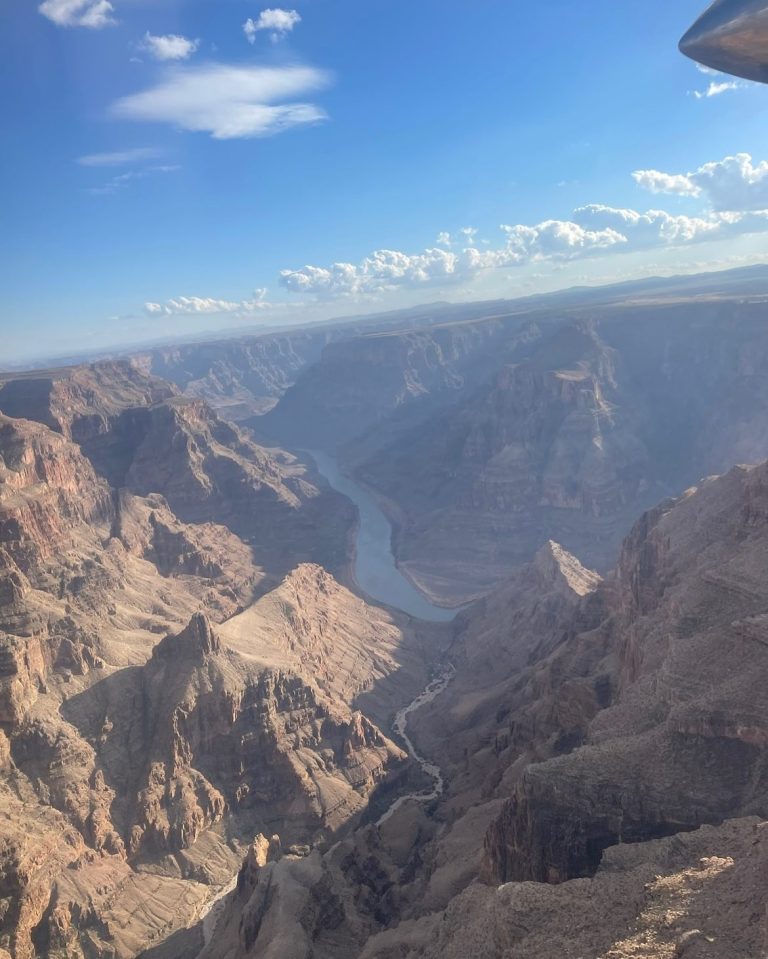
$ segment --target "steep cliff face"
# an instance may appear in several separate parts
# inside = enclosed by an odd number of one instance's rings
[[[175,384],[189,396],[204,400],[228,419],[241,420],[266,411],[273,406],[307,366],[318,360],[326,343],[340,335],[340,330],[323,328],[158,349],[137,357],[137,361],[154,374]]]
[[[187,524],[217,523],[247,541],[270,586],[274,584],[299,561],[318,561],[338,570],[347,562],[349,528],[353,522],[352,509],[342,498],[320,486],[294,458],[277,450],[265,450],[218,417],[204,401],[180,397],[176,387],[143,372],[134,363],[114,362],[6,380],[0,389],[0,410],[23,412],[72,440],[89,462],[88,475],[96,471],[115,492],[126,489],[141,497],[156,494],[163,496],[178,519]]]
[[[331,957],[357,955],[372,959],[477,955],[500,959],[511,954],[543,959],[562,945],[567,956],[682,956],[731,957],[735,941],[745,956],[761,956],[766,947],[764,875],[768,704],[764,688],[768,594],[763,574],[768,547],[768,466],[741,467],[661,505],[640,519],[625,542],[617,572],[602,580],[552,542],[505,586],[461,616],[452,653],[457,674],[445,693],[414,716],[409,731],[423,755],[438,757],[447,783],[446,795],[425,814],[407,805],[383,825],[360,830],[322,857],[266,866],[249,894],[234,901],[222,924],[221,954],[232,959],[249,954],[234,930],[247,928],[246,915],[257,917],[254,940],[266,955],[277,955],[284,940]]]
[[[61,649],[64,636],[54,636],[45,609],[56,604],[44,597],[47,590],[59,595],[67,581],[63,571],[57,584],[50,573],[70,551],[77,547],[84,534],[94,539],[107,536],[113,513],[109,491],[74,445],[39,424],[0,417],[0,630],[0,722],[16,724],[36,698]],[[91,656],[82,644],[69,642],[68,650],[74,658]]]
[[[364,435],[378,427],[397,433],[437,409],[454,403],[463,391],[470,390],[498,367],[499,355],[509,355],[537,334],[533,330],[523,337],[516,335],[523,323],[518,317],[392,333],[375,333],[327,345],[319,361],[307,369],[272,412],[252,423],[255,430],[293,447],[332,449],[355,438],[365,446]]]
[[[108,487],[97,478],[93,469],[75,446],[45,428],[29,422],[13,420],[0,414],[0,494],[2,498],[1,541],[6,551],[23,572],[27,573],[53,554],[64,550],[74,528],[83,524],[102,526],[111,520],[112,508]]]
[[[562,327],[539,344],[530,359],[503,368],[492,383],[462,405],[384,449],[358,469],[358,476],[396,508],[399,531],[395,543],[401,567],[418,583],[439,598],[467,599],[484,591],[517,564],[527,561],[548,538],[555,539],[596,565],[607,565],[622,533],[641,504],[648,505],[660,495],[634,410],[622,402],[614,352],[603,343],[589,323]]]
[[[768,596],[760,574],[766,549],[768,472],[765,465],[754,469],[739,468],[645,517],[627,542],[620,562],[613,616],[604,626],[615,659],[613,705],[596,716],[589,726],[584,747],[568,755],[527,769],[506,808],[488,835],[486,876],[495,881],[515,879],[560,880],[593,873],[605,848],[620,841],[637,842],[746,814],[765,816],[765,748],[768,743],[768,704],[760,683],[766,640],[763,632]]]
[[[11,946],[14,957],[62,954],[131,957],[152,939],[192,919],[210,893],[210,884],[222,884],[233,871],[237,855],[256,832],[279,833],[287,845],[311,843],[348,825],[365,809],[370,793],[404,763],[405,755],[359,712],[330,698],[299,674],[257,665],[226,649],[204,615],[195,615],[185,629],[160,641],[144,666],[102,673],[62,705],[63,722],[40,710],[15,733],[5,756],[0,795],[15,796],[5,808],[4,842],[0,842],[0,900],[8,896],[13,910],[0,918],[0,941]]]
[[[550,330],[530,357],[499,370],[493,380],[472,394],[462,393],[457,404],[378,446],[371,436],[366,441],[375,454],[355,463],[357,476],[378,495],[398,526],[395,548],[403,570],[436,598],[453,602],[481,594],[504,579],[514,565],[525,562],[551,537],[599,570],[614,564],[620,543],[638,514],[666,495],[676,495],[705,475],[729,469],[734,462],[756,462],[768,454],[768,393],[757,371],[768,350],[761,304],[706,302],[602,308],[583,318],[578,310],[543,325]]]
[[[174,396],[179,391],[168,382],[145,374],[132,362],[125,360],[23,374],[0,376],[0,410],[10,417],[31,419],[40,422],[79,444],[84,445],[109,432],[116,416],[126,409],[148,407]]]
[[[227,814],[247,832],[257,827],[281,833],[289,842],[304,841],[324,829],[336,829],[363,808],[367,794],[402,755],[364,716],[328,699],[296,674],[253,666],[224,647],[206,619],[197,614],[184,631],[159,643],[145,667],[104,680],[64,704],[64,716],[93,747],[95,766],[113,793],[112,815],[129,855],[145,852],[174,852],[187,848]],[[39,746],[28,750],[29,757],[42,755]]]

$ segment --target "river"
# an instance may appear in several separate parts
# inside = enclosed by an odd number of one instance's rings
[[[356,506],[359,514],[354,575],[359,588],[374,600],[424,620],[436,622],[448,622],[455,618],[458,610],[439,607],[429,602],[398,569],[391,549],[392,533],[391,524],[372,495],[341,472],[334,457],[324,452],[308,451],[319,471],[333,488],[348,497]]]
[[[421,619],[434,622],[450,622],[459,612],[433,605],[406,579],[397,567],[391,548],[392,531],[390,523],[372,496],[341,472],[334,458],[324,452],[308,451],[318,470],[332,487],[352,500],[359,512],[354,575],[358,586],[372,599]],[[411,714],[436,698],[449,685],[454,673],[454,667],[446,664],[413,701],[398,712],[393,724],[394,731],[406,745],[409,755],[432,781],[432,788],[401,796],[395,800],[376,823],[381,826],[407,801],[428,802],[441,796],[445,788],[441,769],[419,754],[408,734],[408,719]],[[218,922],[224,911],[227,899],[236,886],[236,875],[200,912],[204,948],[210,944]]]
[[[353,501],[359,512],[354,575],[359,587],[373,599],[404,611],[423,620],[446,622],[453,620],[458,612],[433,605],[406,579],[397,567],[391,546],[392,532],[390,523],[373,496],[341,472],[335,459],[324,452],[312,451],[308,453],[313,459],[317,468],[332,487]],[[407,801],[427,802],[439,797],[444,792],[444,782],[440,768],[419,754],[407,732],[408,719],[411,714],[436,698],[450,682],[454,672],[453,666],[446,665],[419,696],[398,712],[393,725],[394,731],[406,745],[409,755],[432,781],[433,788],[399,797],[379,820],[378,824],[384,823]]]

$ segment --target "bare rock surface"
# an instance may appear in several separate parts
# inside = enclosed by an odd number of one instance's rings
[[[289,844],[310,845],[348,826],[365,811],[370,794],[404,767],[403,755],[356,702],[371,694],[385,722],[427,673],[435,639],[421,639],[406,617],[370,609],[324,570],[301,562],[322,559],[328,568],[346,569],[352,512],[343,499],[321,488],[289,454],[264,450],[197,401],[126,362],[4,378],[0,387],[0,423],[0,922],[0,944],[15,959],[42,956],[132,957],[181,935],[197,942],[196,924],[236,872],[256,832],[281,833]],[[250,627],[237,629],[245,655],[229,649],[217,633],[218,625],[243,613],[293,570],[279,599],[267,600]],[[400,672],[404,691],[374,692],[394,672]],[[285,606],[288,596],[305,601],[303,618]]]
[[[407,803],[381,826],[364,826],[309,863],[295,861],[259,874],[256,899],[235,898],[222,918],[220,954],[237,959],[255,948],[271,956],[289,927],[292,955],[375,959],[456,956],[545,958],[554,954],[592,959],[697,956],[719,959],[762,956],[766,949],[766,756],[764,670],[767,591],[762,573],[768,553],[768,465],[740,467],[644,514],[625,542],[617,570],[602,580],[557,544],[549,543],[506,586],[461,615],[453,649],[456,676],[444,693],[413,716],[409,732],[422,754],[439,758],[447,793],[425,810]],[[258,917],[250,946],[240,936],[247,915]],[[290,917],[283,915],[281,902],[290,902]]]
[[[692,301],[649,306],[626,304],[536,318],[540,333],[515,354],[493,353],[497,364],[471,388],[458,388],[409,429],[395,430],[390,417],[357,437],[342,453],[358,479],[376,495],[396,526],[395,548],[400,568],[435,601],[460,602],[475,598],[502,582],[516,565],[527,562],[544,542],[553,539],[602,572],[614,565],[619,545],[639,514],[667,495],[677,495],[706,475],[727,471],[736,462],[756,462],[768,456],[768,395],[758,369],[768,354],[762,303]]]

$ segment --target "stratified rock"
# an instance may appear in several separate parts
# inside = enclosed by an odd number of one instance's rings
[[[537,315],[541,335],[514,355],[505,354],[491,339],[481,348],[478,363],[492,351],[497,363],[473,389],[458,390],[451,401],[437,402],[420,421],[408,425],[391,412],[342,451],[355,473],[376,494],[396,526],[395,548],[400,568],[437,601],[454,602],[471,599],[501,584],[515,566],[529,561],[541,545],[552,538],[593,567],[605,571],[614,565],[619,546],[639,514],[666,496],[676,495],[706,475],[725,472],[736,462],[758,462],[768,455],[768,388],[759,372],[768,360],[768,343],[762,303],[713,300],[623,304]],[[289,393],[272,414],[276,418]]]

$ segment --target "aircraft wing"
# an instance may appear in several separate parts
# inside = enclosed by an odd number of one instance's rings
[[[680,49],[685,55],[702,64],[716,70],[751,80],[768,83],[768,0],[716,0],[680,40]]]

